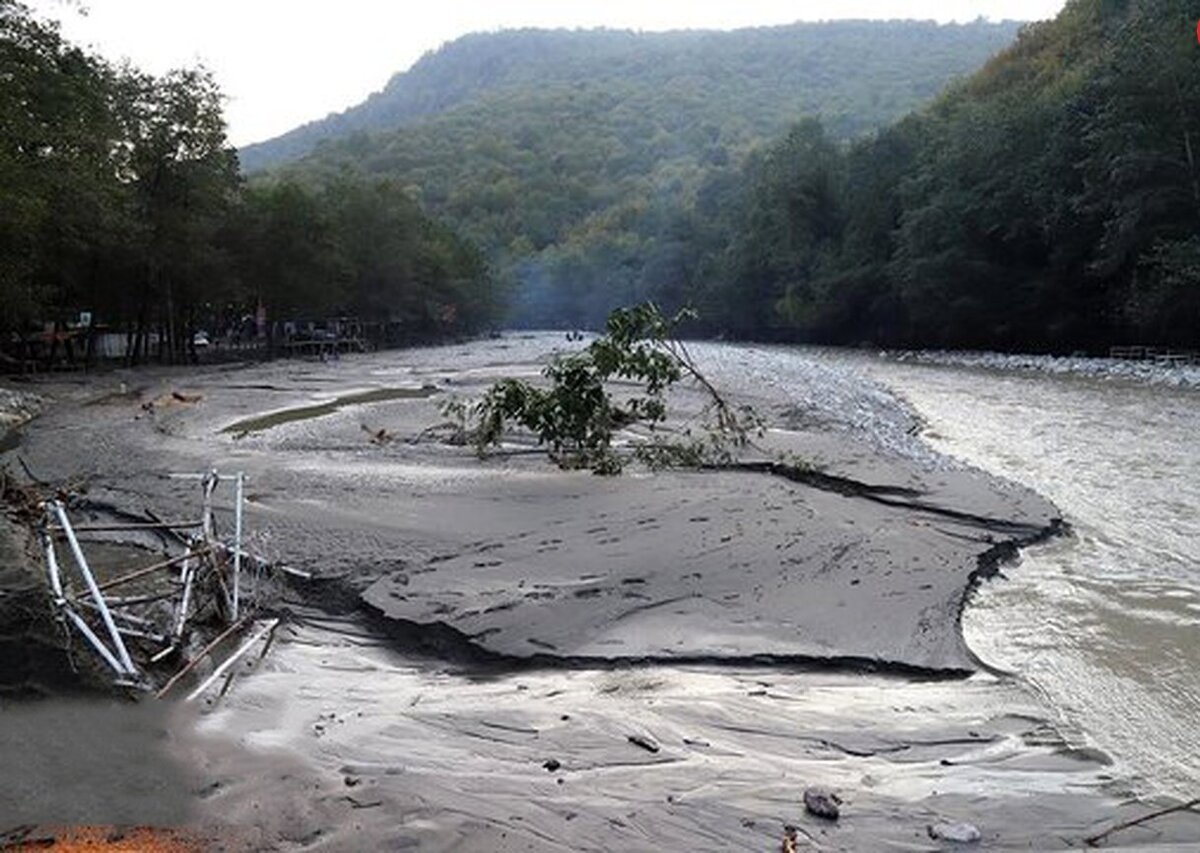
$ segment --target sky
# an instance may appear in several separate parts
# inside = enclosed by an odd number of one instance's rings
[[[806,21],[853,18],[969,21],[981,16],[993,20],[1035,20],[1053,17],[1064,5],[1063,0],[745,0],[718,2],[687,0],[434,0],[425,3],[399,0],[57,0],[25,0],[39,14],[61,21],[65,37],[115,61],[126,59],[145,71],[160,74],[172,68],[202,63],[212,70],[227,98],[226,109],[230,141],[238,146],[274,137],[298,125],[354,105],[381,88],[394,73],[406,70],[424,54],[465,33],[522,27],[617,28],[652,30],[691,28],[725,29]]]

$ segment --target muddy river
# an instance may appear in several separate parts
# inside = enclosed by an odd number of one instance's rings
[[[989,663],[1012,672],[1044,694],[1068,728],[1110,754],[1148,790],[1194,793],[1200,774],[1200,449],[1195,436],[1200,414],[1200,392],[1140,382],[873,362],[864,369],[908,400],[929,425],[924,435],[937,449],[1033,487],[1061,507],[1074,535],[1028,551],[1007,581],[984,585],[965,614],[968,644]]]
[[[535,375],[549,353],[564,346],[561,335],[512,335],[501,340],[349,358],[337,364],[290,362],[189,374],[185,404],[146,408],[178,387],[179,375],[160,370],[47,385],[56,405],[27,430],[20,452],[49,481],[87,474],[94,502],[182,511],[180,491],[162,472],[219,467],[247,472],[254,543],[265,554],[341,582],[349,598],[305,600],[268,658],[189,724],[172,723],[192,777],[178,784],[200,819],[245,828],[263,849],[777,849],[784,824],[796,823],[817,849],[939,849],[928,834],[939,821],[975,823],[989,848],[1059,849],[1144,810],[1130,796],[1192,798],[1200,777],[1200,489],[1194,428],[1200,409],[1200,378],[1091,362],[1045,371],[1035,359],[1007,371],[979,364],[923,364],[853,352],[697,343],[692,354],[716,385],[744,396],[771,417],[773,441],[796,441],[839,474],[870,482],[908,484],[949,508],[991,507],[983,515],[1038,514],[1027,490],[982,476],[972,467],[1034,490],[1057,505],[1072,532],[1030,549],[974,594],[962,616],[968,650],[956,632],[962,582],[995,531],[772,481],[633,472],[612,482],[558,472],[532,454],[480,462],[462,448],[422,439],[447,395],[476,393],[499,375]],[[538,653],[546,665],[471,671],[360,622],[344,605],[359,594],[399,624],[446,623],[494,654]],[[795,557],[793,585],[734,607],[741,590],[713,585],[728,574],[678,557],[690,548],[738,551],[745,567],[776,565],[795,526],[819,554],[849,555],[832,569]],[[12,819],[93,821],[149,821],[139,789],[120,794],[105,763],[111,813],[62,810],[80,798],[9,794]],[[948,675],[978,658],[990,669],[963,679],[813,668],[770,651],[799,651],[901,661]],[[849,817],[834,828],[804,817],[798,793],[815,782],[841,790]],[[1116,839],[1125,843],[1194,843],[1200,829],[1193,817],[1178,815]],[[30,706],[9,717],[7,747],[47,755],[46,744],[23,735],[21,712],[43,729],[46,710]],[[916,576],[938,554],[947,589]],[[707,637],[707,645],[675,656],[661,649]],[[48,770],[33,781],[61,788],[69,779]],[[878,575],[860,584],[856,573],[875,564]]]

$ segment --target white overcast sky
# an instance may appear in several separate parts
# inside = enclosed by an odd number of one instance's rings
[[[25,0],[39,13],[61,20],[66,37],[116,61],[125,58],[153,74],[200,61],[212,69],[228,99],[226,111],[231,142],[240,145],[273,137],[299,124],[351,106],[382,87],[393,73],[407,69],[425,53],[467,32],[522,27],[605,27],[656,30],[687,28],[731,28],[815,20],[856,18],[967,21],[977,18],[1031,20],[1053,17],[1064,5],[1063,0],[742,0],[733,3],[698,0],[435,0],[420,2],[393,0],[63,0]]]

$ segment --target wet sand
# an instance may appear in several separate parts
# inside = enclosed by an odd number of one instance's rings
[[[615,480],[558,471],[522,443],[485,460],[440,439],[438,404],[451,394],[474,395],[499,375],[535,375],[554,338],[538,338],[361,357],[329,365],[298,362],[182,374],[154,370],[54,382],[39,390],[57,401],[27,433],[19,452],[37,477],[51,481],[86,474],[92,503],[132,512],[150,507],[167,516],[189,505],[194,487],[162,476],[169,471],[246,470],[255,548],[321,579],[290,594],[299,619],[257,672],[241,678],[217,708],[195,720],[184,714],[145,759],[186,766],[199,777],[180,785],[200,825],[229,824],[262,849],[771,849],[790,823],[812,834],[812,849],[941,849],[925,829],[938,821],[975,822],[989,847],[1058,849],[1147,806],[1121,803],[1126,791],[1101,756],[1068,744],[1033,700],[1005,678],[982,673],[962,639],[958,615],[973,584],[1021,545],[1053,533],[1057,510],[1032,492],[961,467],[932,466],[886,453],[867,435],[826,428],[830,412],[795,412],[786,400],[738,391],[776,426],[762,444],[820,463],[820,477],[786,471],[630,472]],[[799,796],[810,783],[835,786],[847,801],[842,821],[827,825],[804,816]],[[1178,816],[1120,836],[1121,844],[1200,839],[1196,817]],[[684,417],[695,415],[701,399],[685,390],[673,402]]]

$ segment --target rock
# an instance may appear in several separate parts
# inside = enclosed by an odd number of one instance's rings
[[[972,824],[966,823],[937,823],[927,827],[928,835],[935,840],[942,840],[959,843],[974,843],[980,841],[982,836],[980,830]]]
[[[817,787],[811,787],[805,790],[803,797],[806,810],[813,815],[825,819],[836,821],[840,815],[841,798],[835,793],[828,789]]]
[[[628,735],[628,741],[652,753],[658,753],[660,748],[655,742],[648,737],[640,735]]]

